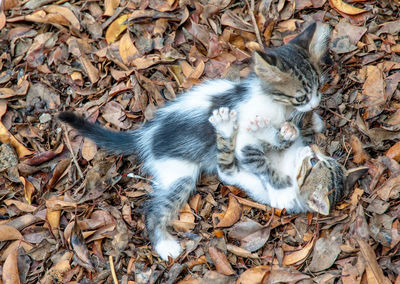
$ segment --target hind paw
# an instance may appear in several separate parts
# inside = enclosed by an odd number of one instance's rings
[[[168,261],[168,257],[173,257],[171,258],[175,259],[182,253],[182,249],[178,241],[173,239],[166,239],[158,242],[155,246],[155,250],[160,256],[163,260]]]
[[[232,137],[232,136],[237,128],[237,112],[234,110],[230,110],[226,107],[221,107],[221,108],[214,110],[212,115],[209,119],[209,121],[214,127],[217,132],[222,136],[226,138]]]

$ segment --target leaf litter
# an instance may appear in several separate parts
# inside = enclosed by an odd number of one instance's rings
[[[134,1],[112,0],[96,2],[30,0],[23,2],[4,0],[0,8],[0,116],[0,274],[3,283],[137,283],[337,283],[400,283],[400,222],[400,165],[400,90],[400,40],[399,1],[317,0],[243,1],[222,0],[204,1]],[[319,110],[327,129],[314,142],[349,169],[366,165],[369,171],[327,217],[310,214],[291,215],[255,202],[234,187],[221,185],[214,179],[204,179],[199,183],[198,192],[181,211],[172,225],[186,251],[176,262],[164,263],[152,250],[145,231],[143,205],[152,189],[148,177],[144,177],[134,157],[108,156],[91,142],[57,123],[54,118],[60,110],[75,110],[117,131],[135,128],[152,117],[155,110],[184,90],[206,80],[225,76],[236,80],[249,74],[249,55],[261,45],[273,47],[288,41],[313,18],[327,22],[333,27],[330,48],[334,63],[329,70],[331,77],[323,88],[324,94]]]

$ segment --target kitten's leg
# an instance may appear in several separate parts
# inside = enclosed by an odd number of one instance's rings
[[[288,187],[292,185],[290,177],[279,173],[274,167],[266,154],[268,151],[275,150],[281,151],[289,147],[298,136],[298,130],[292,123],[285,122],[282,126],[278,134],[277,132],[278,145],[273,145],[261,140],[262,149],[256,145],[247,145],[242,150],[242,157],[239,161],[251,171],[257,173],[262,179],[271,184],[275,188],[279,189]],[[260,120],[254,122],[249,126],[248,131],[252,131],[253,134],[257,136],[257,131],[264,132],[263,128],[268,127],[268,124],[264,119],[261,123]]]
[[[231,175],[238,170],[236,162],[235,153],[236,140],[237,130],[237,114],[235,110],[230,110],[224,107],[213,111],[213,115],[209,119],[210,123],[213,125],[216,131],[217,141],[217,163],[218,169],[221,173]]]
[[[181,254],[182,250],[179,242],[166,230],[170,222],[176,215],[192,194],[196,189],[196,181],[199,168],[194,164],[182,160],[165,159],[165,161],[156,161],[152,171],[155,180],[154,187],[154,192],[146,207],[146,226],[149,238],[152,244],[153,248],[160,256],[164,260],[168,260],[169,256],[175,259]]]

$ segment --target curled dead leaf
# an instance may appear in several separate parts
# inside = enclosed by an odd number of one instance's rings
[[[223,218],[217,223],[215,225],[216,228],[227,227],[229,227],[236,223],[240,218],[242,213],[242,207],[233,194],[229,194],[229,200],[228,207],[226,211],[223,215],[218,215],[214,214],[217,218],[214,219],[219,219],[219,216]]]
[[[128,25],[128,24],[125,23],[129,16],[130,15],[126,14],[121,16],[112,23],[111,23],[106,32],[106,35],[105,35],[107,43],[110,44],[116,41],[116,40],[119,36],[121,34],[127,29]]]
[[[283,265],[288,266],[294,265],[296,264],[300,264],[306,260],[306,259],[309,255],[312,249],[316,239],[316,237],[314,237],[310,242],[301,249],[299,250],[284,256],[283,261]]]
[[[367,12],[367,10],[362,9],[358,8],[346,3],[341,0],[329,0],[329,2],[332,8],[333,8],[340,12],[344,13],[348,15],[356,15]]]
[[[32,196],[35,191],[35,189],[32,183],[25,178],[23,177],[19,177],[19,178],[22,183],[24,187],[24,190],[25,198],[30,205],[32,202]]]

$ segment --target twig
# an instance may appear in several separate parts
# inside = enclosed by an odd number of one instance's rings
[[[84,177],[79,165],[77,161],[73,150],[67,133],[67,129],[64,124],[63,126],[64,130],[64,134],[66,142],[68,148],[71,153],[73,161],[77,169],[79,176],[83,179]]]
[[[326,107],[322,106],[320,107],[322,108],[341,118],[345,120],[350,123],[352,122],[351,120],[336,112]]]
[[[109,255],[110,268],[114,284],[118,284],[118,280],[116,274],[114,266],[113,259],[112,255]]]
[[[246,0],[246,3],[249,9],[249,13],[252,20],[255,32],[257,39],[258,42],[261,48],[263,48],[264,45],[263,45],[261,37],[257,24],[254,14],[255,6],[255,1],[253,0],[251,0],[251,6],[248,1],[249,0]]]

